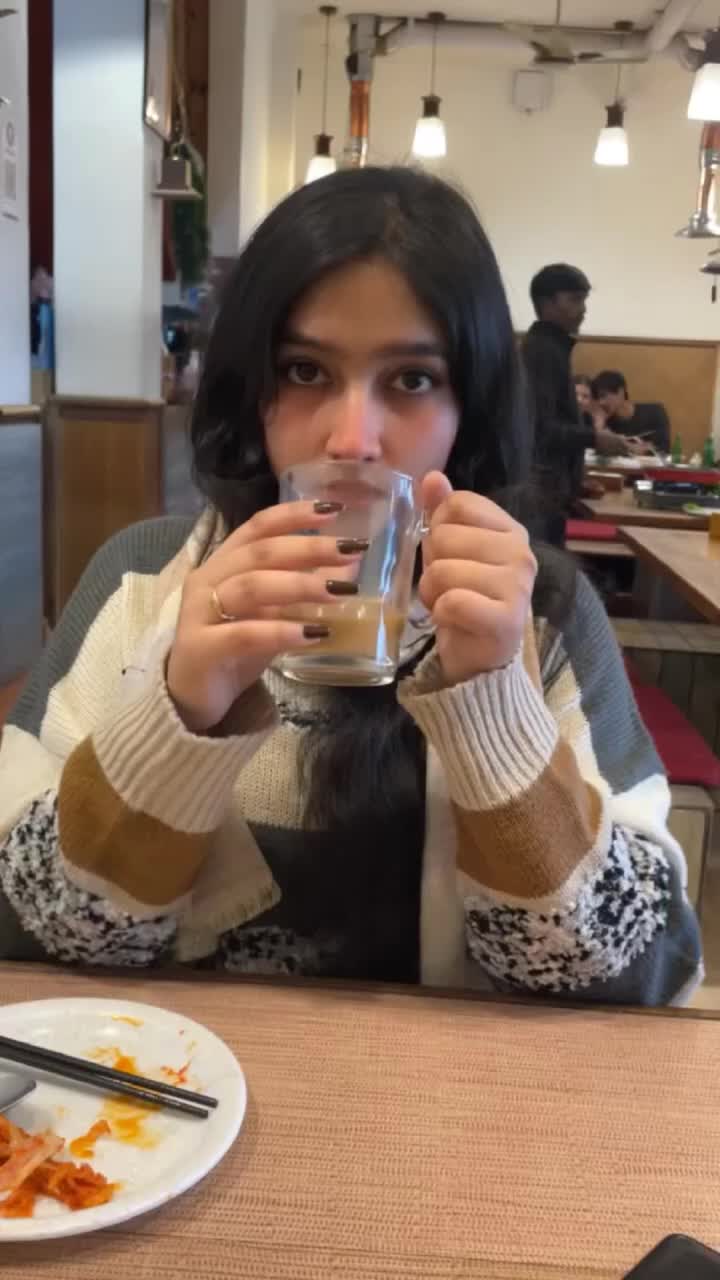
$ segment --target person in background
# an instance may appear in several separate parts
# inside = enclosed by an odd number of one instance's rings
[[[588,427],[604,425],[604,415],[594,403],[592,399],[591,380],[587,375],[579,374],[573,377],[581,423]],[[588,498],[601,498],[605,491],[604,486],[600,482],[585,474],[583,478],[579,497]]]
[[[585,449],[594,449],[605,455],[627,454],[628,448],[625,438],[608,431],[603,425],[587,424],[582,422],[571,374],[571,358],[577,335],[585,317],[587,299],[591,286],[585,274],[573,265],[558,263],[546,266],[532,278],[530,295],[537,318],[526,334],[522,349],[534,414],[536,435],[535,448],[540,484],[547,495],[550,512],[547,534],[550,541],[561,544],[564,538],[565,519],[581,493]]]
[[[576,374],[573,379],[581,423],[587,426],[602,428],[606,426],[606,416],[604,412],[594,401],[592,391],[592,381],[589,376],[582,374]]]
[[[633,447],[633,452],[649,454],[654,452],[669,453],[671,445],[671,429],[668,414],[663,404],[658,402],[635,403],[630,399],[625,378],[619,371],[608,370],[600,372],[593,380],[591,386],[593,397],[606,416],[607,428],[613,432],[630,440]]]

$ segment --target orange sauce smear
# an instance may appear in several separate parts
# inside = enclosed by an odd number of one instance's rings
[[[160,1067],[160,1074],[170,1083],[180,1087],[188,1085],[188,1072],[191,1065],[191,1061],[187,1061],[180,1069],[174,1069],[166,1066]]]
[[[114,1095],[106,1100],[101,1110],[100,1120],[107,1123],[112,1137],[118,1141],[145,1150],[154,1149],[158,1144],[160,1139],[147,1128],[147,1120],[159,1107],[155,1104],[136,1102],[121,1095]],[[141,1075],[135,1057],[123,1053],[116,1048],[99,1048],[90,1055],[93,1059],[104,1062],[118,1070],[134,1075]]]
[[[121,1142],[146,1150],[155,1148],[160,1140],[147,1125],[148,1118],[159,1109],[159,1104],[135,1102],[127,1097],[116,1095],[105,1100],[100,1115],[100,1123],[106,1122],[112,1137]],[[100,1061],[130,1075],[141,1075],[136,1059],[114,1047],[101,1047],[94,1050],[89,1056],[96,1061]],[[158,1074],[165,1080],[180,1087],[188,1085],[188,1072],[192,1063],[190,1059],[177,1069],[166,1066],[161,1067]],[[189,1048],[194,1050],[195,1042]]]
[[[101,1137],[111,1135],[111,1129],[107,1120],[101,1119],[94,1124],[86,1134],[80,1136],[69,1143],[69,1152],[78,1159],[88,1160],[94,1156],[96,1141]]]

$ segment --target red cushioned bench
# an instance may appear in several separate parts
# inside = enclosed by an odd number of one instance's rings
[[[576,555],[588,557],[594,560],[611,558],[626,559],[635,559],[635,553],[627,544],[619,540],[617,525],[592,520],[570,519],[566,522],[565,539],[566,550]]]
[[[720,787],[720,762],[700,734],[662,690],[643,681],[627,657],[625,663],[641,717],[653,740],[671,785],[672,805],[669,826],[684,850],[688,865],[688,895],[699,911],[707,859],[713,830],[714,804],[710,791]]]
[[[618,525],[591,520],[579,519],[568,519],[566,523],[566,540],[577,539],[602,542],[615,541],[618,537]]]
[[[653,740],[671,784],[701,786],[709,789],[720,788],[720,762],[701,735],[666,694],[660,689],[643,681],[631,662],[626,659],[626,667],[641,716]]]

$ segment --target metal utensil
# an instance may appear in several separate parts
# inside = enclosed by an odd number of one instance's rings
[[[36,1087],[36,1081],[31,1077],[23,1074],[2,1072],[0,1076],[0,1113],[5,1112],[33,1091]]]

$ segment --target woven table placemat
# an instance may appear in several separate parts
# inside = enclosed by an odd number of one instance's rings
[[[231,1152],[201,1186],[151,1215],[97,1235],[42,1245],[0,1245],[1,1280],[145,1280],[257,1278],[263,1280],[563,1280],[616,1280],[666,1233],[679,1230],[720,1246],[720,1021],[425,998],[402,994],[142,978],[98,978],[19,966],[0,966],[0,1003],[63,996],[94,996],[138,1000],[176,1010],[205,1024],[232,1046],[246,1073],[250,1097],[245,1125]]]

